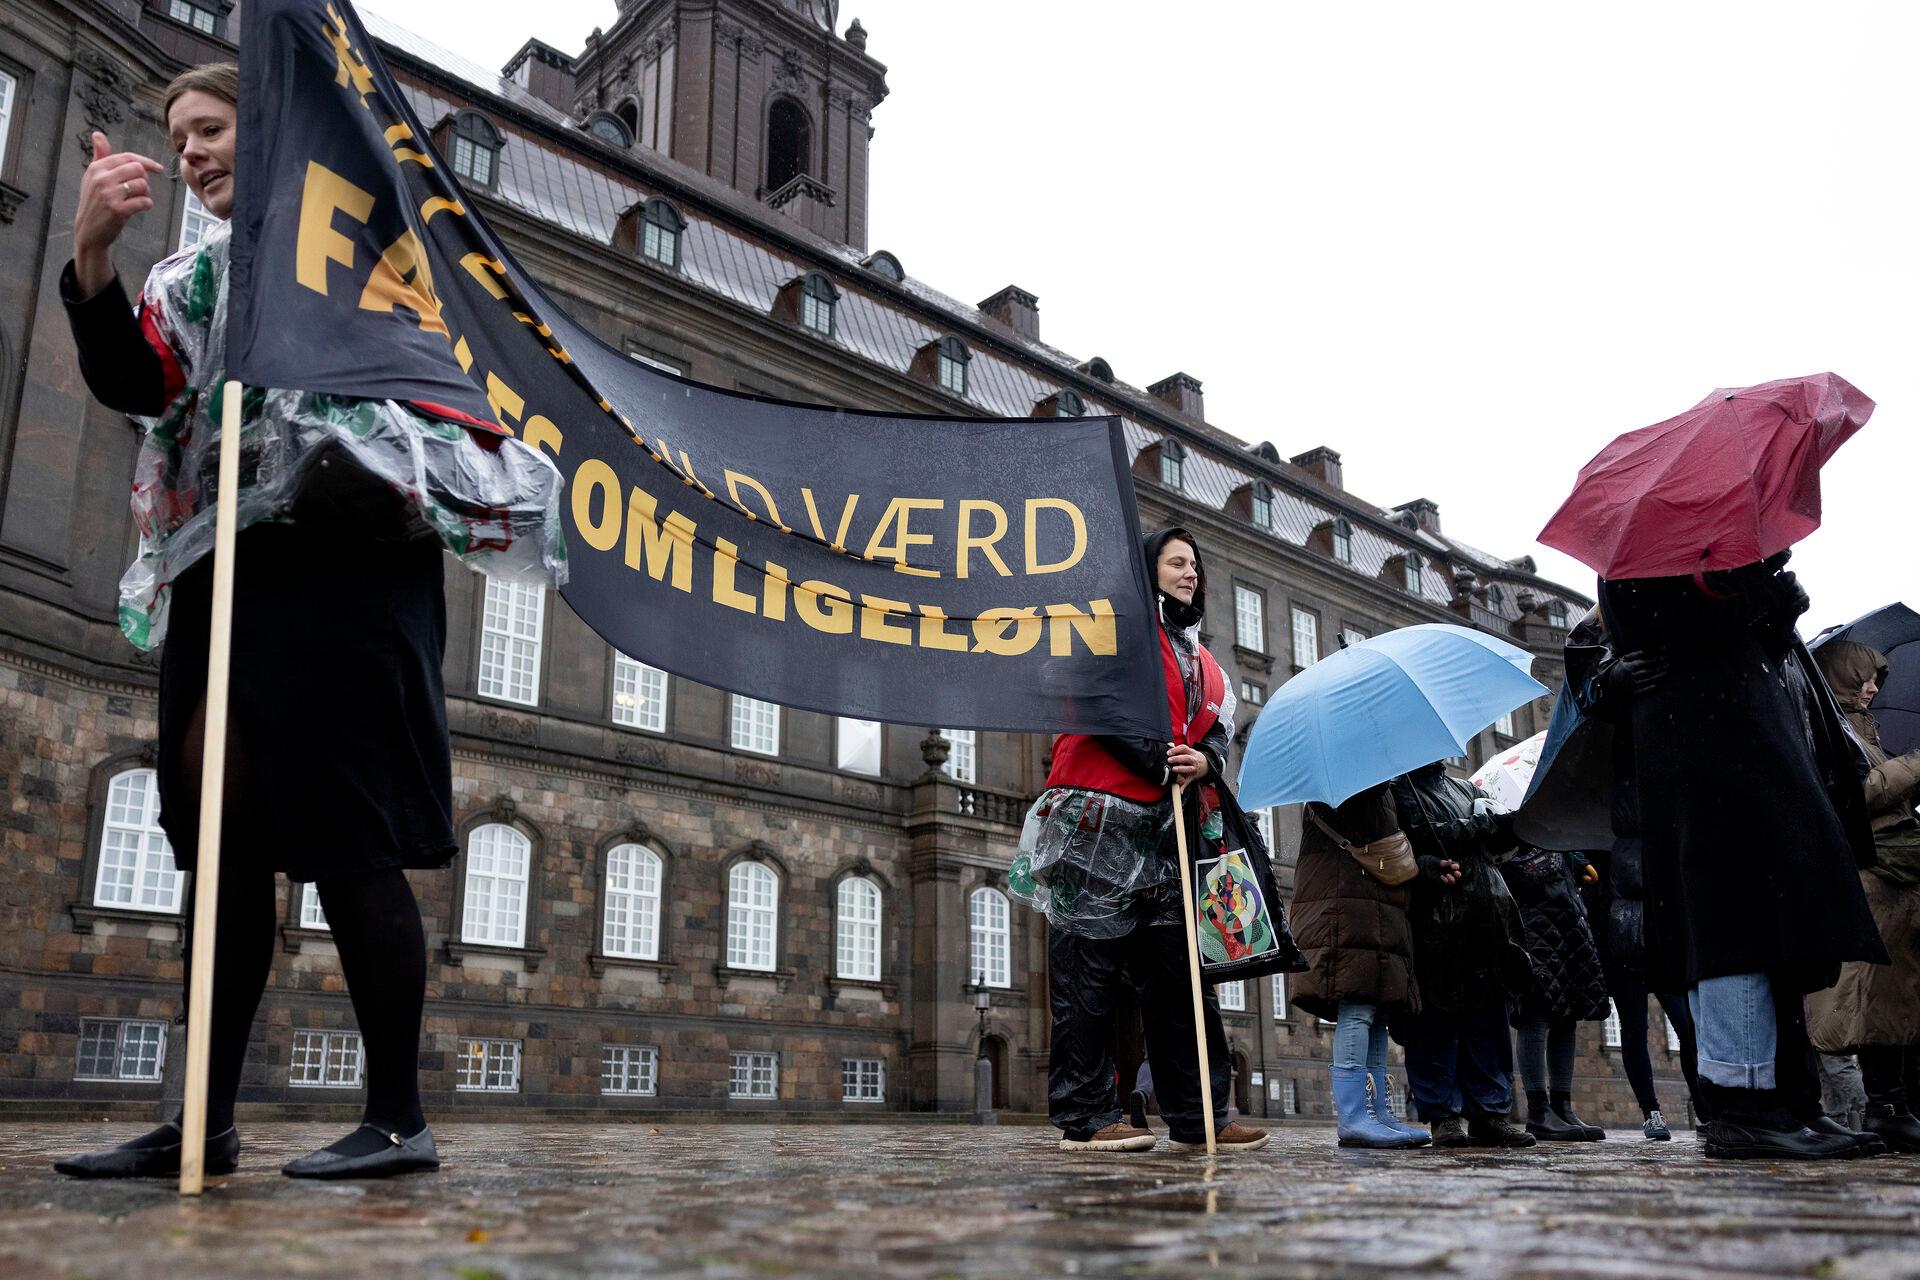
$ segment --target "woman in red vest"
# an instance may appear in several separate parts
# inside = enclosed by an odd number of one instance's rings
[[[1051,1016],[1050,1119],[1062,1132],[1061,1149],[1128,1151],[1152,1148],[1156,1135],[1123,1119],[1112,1056],[1115,1000],[1126,981],[1138,989],[1159,1104],[1175,1147],[1205,1145],[1186,938],[1173,840],[1171,786],[1179,781],[1204,824],[1210,819],[1233,731],[1234,700],[1220,666],[1197,640],[1205,605],[1205,573],[1193,535],[1171,527],[1146,539],[1146,558],[1156,578],[1166,690],[1175,740],[1170,744],[1116,736],[1063,735],[1056,740],[1047,788],[1028,816],[1012,886],[1016,896],[1048,914]],[[1265,1131],[1226,1121],[1230,1060],[1215,996],[1207,986],[1203,998],[1219,1150],[1253,1150],[1268,1142]]]

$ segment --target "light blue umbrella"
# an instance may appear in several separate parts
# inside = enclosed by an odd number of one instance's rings
[[[1467,743],[1502,714],[1550,691],[1529,674],[1533,655],[1491,635],[1452,624],[1423,624],[1388,632],[1342,649],[1292,678],[1271,698],[1255,723],[1244,756],[1238,784],[1240,804],[1250,810],[1314,800],[1334,805],[1371,786],[1438,760],[1464,754]]]

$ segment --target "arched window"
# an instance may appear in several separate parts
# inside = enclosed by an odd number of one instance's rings
[[[803,327],[825,336],[832,336],[838,292],[828,278],[821,272],[810,272],[802,279],[800,317]]]
[[[731,968],[770,971],[775,970],[776,936],[779,878],[771,868],[759,862],[741,861],[729,872],[726,964]]]
[[[1567,605],[1561,601],[1555,600],[1549,602],[1546,609],[1546,619],[1549,626],[1564,629],[1568,626],[1569,614]]]
[[[1344,517],[1335,519],[1332,528],[1332,553],[1335,559],[1343,563],[1351,564],[1353,559],[1352,525]]]
[[[773,102],[768,116],[766,188],[768,192],[778,191],[796,176],[810,171],[811,139],[811,123],[805,110],[799,103],[788,97],[780,97]]]
[[[469,835],[461,938],[463,942],[510,947],[524,947],[532,843],[520,830],[500,822],[478,826]]]
[[[1424,568],[1423,558],[1416,553],[1408,552],[1403,559],[1404,587],[1410,593],[1417,595],[1422,594],[1422,575]]]
[[[109,782],[93,904],[159,913],[179,913],[182,907],[182,876],[176,867],[170,846],[158,823],[159,800],[155,770],[142,767],[117,774]]]
[[[877,274],[896,282],[905,281],[904,270],[897,256],[888,251],[883,250],[872,253],[861,264]]]
[[[605,955],[648,960],[659,959],[662,862],[658,855],[639,843],[621,843],[607,853],[602,951]]]
[[[1114,382],[1114,374],[1109,362],[1103,358],[1095,356],[1088,361],[1082,367],[1090,376],[1109,384]]]
[[[1270,528],[1272,524],[1272,509],[1273,491],[1270,485],[1263,481],[1256,480],[1252,486],[1250,497],[1250,511],[1252,523],[1259,528]]]
[[[877,982],[881,976],[881,892],[872,880],[858,876],[849,876],[841,881],[837,890],[836,917],[836,976],[845,979]]]
[[[644,208],[641,247],[643,256],[668,267],[677,267],[680,262],[682,234],[687,226],[685,220],[672,205],[663,199],[655,198],[647,201]]]
[[[629,138],[637,138],[639,133],[639,118],[638,105],[630,99],[616,107],[614,113],[626,130]]]
[[[967,391],[967,376],[970,353],[964,344],[954,336],[942,337],[938,345],[938,382],[941,387],[956,395],[964,396]]]
[[[484,117],[472,112],[464,112],[458,116],[453,126],[451,140],[451,161],[455,174],[462,179],[481,186],[492,187],[496,182],[498,156],[504,142],[503,135]]]
[[[1006,988],[1011,986],[1010,963],[1010,915],[1008,898],[996,889],[984,886],[974,890],[969,899],[970,931],[970,971],[974,978],[989,987]]]
[[[1074,418],[1085,415],[1085,404],[1081,397],[1071,389],[1062,389],[1054,396],[1054,416],[1064,418]]]
[[[1160,457],[1160,477],[1163,484],[1172,489],[1183,489],[1184,465],[1188,450],[1178,441],[1168,438],[1162,441]]]
[[[626,148],[632,146],[633,132],[627,124],[617,115],[605,111],[596,113],[588,120],[587,129],[592,135],[615,146]]]

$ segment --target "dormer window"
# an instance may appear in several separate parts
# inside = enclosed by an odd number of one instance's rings
[[[1071,389],[1061,389],[1054,398],[1054,416],[1064,418],[1074,418],[1085,415],[1085,405],[1081,397]]]
[[[1407,552],[1403,562],[1404,587],[1410,594],[1417,595],[1422,594],[1422,574],[1425,566],[1423,559],[1418,553]]]
[[[833,285],[822,272],[810,272],[802,280],[800,315],[802,326],[823,336],[831,336],[834,329],[835,308],[838,295]]]
[[[937,375],[939,386],[955,395],[964,396],[967,392],[967,373],[971,354],[959,339],[949,336],[940,340],[937,359],[938,363]]]
[[[895,282],[901,282],[905,280],[904,270],[896,255],[884,249],[869,255],[861,264],[875,273]]]
[[[1250,497],[1250,511],[1252,523],[1259,528],[1270,528],[1272,524],[1273,491],[1268,483],[1256,480],[1252,485]]]
[[[680,264],[681,238],[687,224],[674,207],[663,199],[655,198],[646,202],[642,219],[641,253],[644,257],[670,268],[676,268]]]
[[[498,156],[504,144],[504,138],[485,117],[472,112],[465,112],[458,116],[452,128],[451,143],[451,160],[455,175],[474,185],[492,187],[496,182]]]
[[[1569,612],[1566,604],[1560,600],[1549,601],[1546,610],[1546,619],[1549,626],[1561,629],[1567,629],[1569,618]]]
[[[1340,563],[1351,564],[1353,560],[1352,525],[1344,518],[1336,518],[1332,526],[1332,555]]]
[[[168,17],[208,35],[222,35],[222,14],[206,4],[192,3],[187,0],[169,0],[167,7]]]
[[[1487,596],[1489,606],[1496,611],[1503,606],[1505,599],[1505,594],[1501,587],[1496,584],[1489,586]]]
[[[612,145],[623,148],[630,148],[634,139],[627,124],[618,116],[605,112],[596,112],[587,123],[587,131],[597,138]]]
[[[1110,363],[1103,358],[1095,356],[1082,367],[1088,375],[1105,383],[1113,383],[1115,379]]]
[[[1162,441],[1160,457],[1160,476],[1162,484],[1171,489],[1183,489],[1184,465],[1188,452],[1180,442],[1171,438]]]

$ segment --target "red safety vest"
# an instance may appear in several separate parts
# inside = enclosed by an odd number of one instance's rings
[[[1140,803],[1154,803],[1168,796],[1168,788],[1149,783],[1115,757],[1091,735],[1065,734],[1056,737],[1047,787],[1073,787],[1109,793]],[[1205,647],[1197,647],[1198,668],[1203,688],[1202,707],[1191,722],[1187,722],[1185,687],[1170,638],[1162,628],[1160,639],[1173,742],[1189,746],[1199,743],[1218,721],[1226,690],[1225,674]]]

